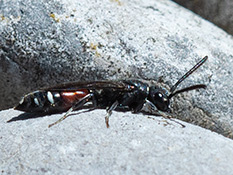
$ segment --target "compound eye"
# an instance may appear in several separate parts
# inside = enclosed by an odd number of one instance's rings
[[[164,99],[163,94],[159,92],[155,94],[154,95],[154,99],[161,102],[165,100],[162,99]]]
[[[150,88],[149,97],[148,95],[148,100],[156,106],[157,110],[158,110],[162,111],[167,112],[169,111],[169,107],[170,101],[166,91],[160,88],[156,87],[151,86],[153,87]]]
[[[159,110],[163,111],[167,111],[169,107],[169,101],[166,95],[160,92],[156,92],[158,93],[155,93],[153,97],[153,101],[155,105]]]

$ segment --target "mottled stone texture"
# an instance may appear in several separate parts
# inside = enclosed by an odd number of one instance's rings
[[[233,141],[223,136],[197,126],[182,122],[186,127],[184,128],[172,121],[163,118],[144,115],[119,112],[114,112],[110,119],[110,128],[106,128],[104,120],[106,113],[104,110],[97,110],[86,113],[76,113],[57,125],[48,129],[48,125],[60,118],[61,114],[29,119],[20,112],[11,110],[0,111],[0,169],[1,175],[14,174],[31,174],[42,175],[47,174],[56,175],[67,174],[71,175],[82,174],[91,174],[95,175],[104,174],[112,175],[127,174],[158,174],[169,175],[198,174],[213,175],[232,174],[233,170],[232,162],[233,160]],[[5,122],[14,118],[14,122],[7,123]]]

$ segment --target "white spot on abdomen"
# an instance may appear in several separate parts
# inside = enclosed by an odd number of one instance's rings
[[[60,94],[59,93],[55,93],[54,96],[55,98],[59,98],[60,96]]]
[[[74,96],[75,94],[75,92],[62,92],[62,95],[67,96]]]
[[[47,99],[48,99],[50,103],[54,104],[54,101],[52,93],[49,91],[47,93]]]
[[[22,97],[20,101],[19,104],[23,104],[24,100],[24,96],[23,99]]]
[[[37,98],[35,96],[34,101],[34,103],[38,106],[39,106],[39,102]]]
[[[82,91],[81,91],[76,91],[75,94],[78,95],[82,95],[86,93]]]

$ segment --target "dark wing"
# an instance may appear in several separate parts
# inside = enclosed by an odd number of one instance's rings
[[[75,91],[78,89],[89,89],[87,90],[96,89],[103,89],[108,88],[120,90],[125,91],[130,91],[132,90],[130,85],[125,81],[87,81],[85,82],[73,82],[65,83],[54,86],[49,87],[41,89],[41,90],[56,91],[58,92],[63,91]]]

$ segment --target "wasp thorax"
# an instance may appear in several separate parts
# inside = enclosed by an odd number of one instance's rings
[[[154,104],[158,110],[163,111],[167,111],[165,112],[169,111],[169,106],[170,102],[167,94],[165,90],[157,87],[151,87],[149,93],[148,100]]]

